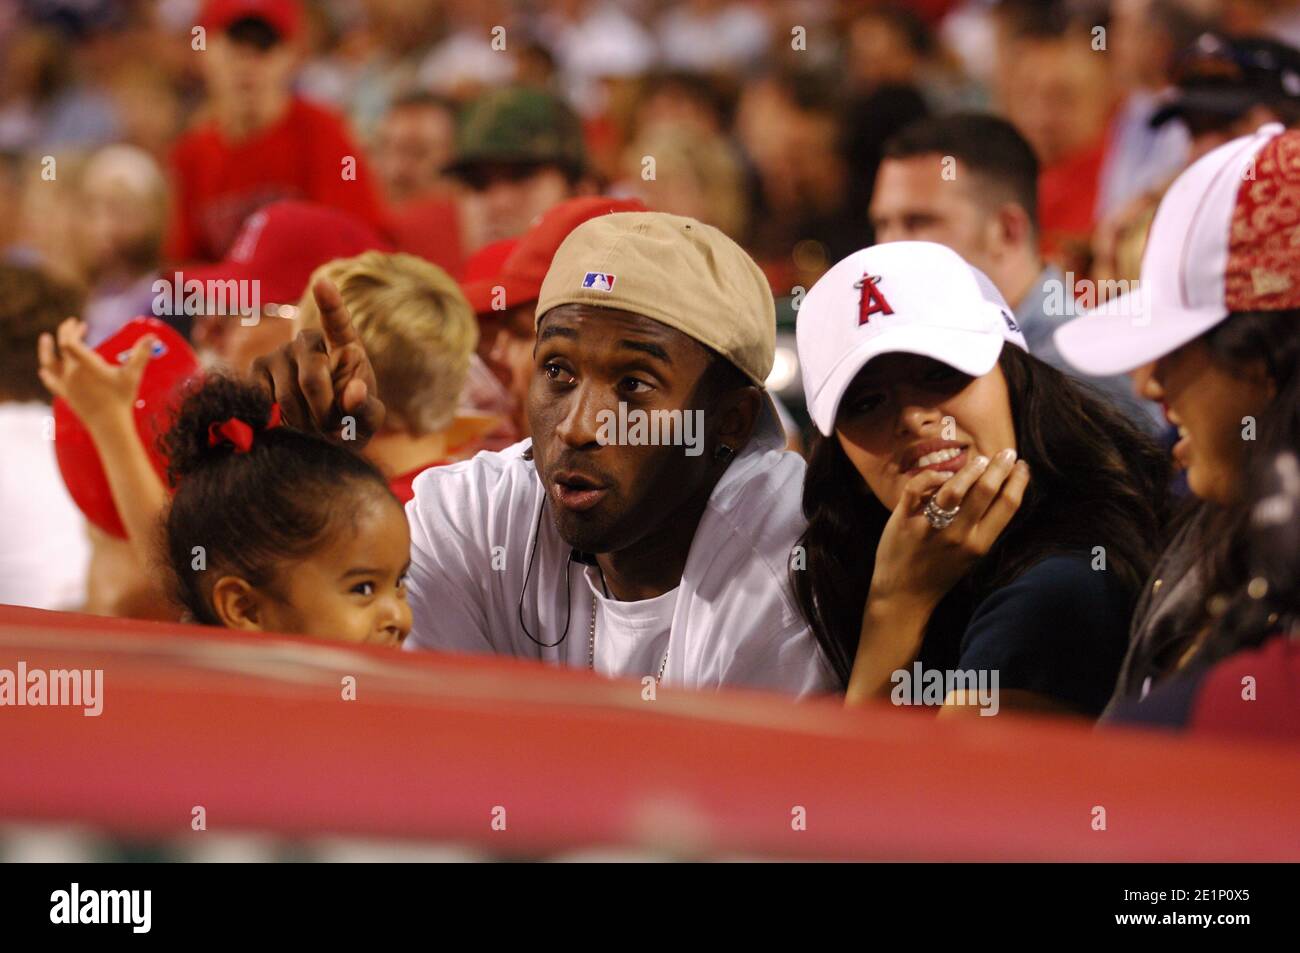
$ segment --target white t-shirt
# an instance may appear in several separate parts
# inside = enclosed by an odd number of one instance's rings
[[[17,403],[0,403],[0,506],[0,604],[64,610],[80,608],[85,603],[90,546],[84,518],[68,494],[56,462],[52,432],[52,409],[41,402]]]
[[[800,506],[804,462],[798,455],[781,450],[785,440],[773,415],[764,414],[764,424],[715,486],[690,548],[679,587],[644,603],[597,600],[596,669],[608,675],[640,678],[656,674],[667,651],[663,685],[702,688],[741,686],[802,694],[835,690],[836,680],[796,604],[787,578],[790,553],[804,527]],[[576,667],[588,666],[590,618],[599,577],[572,556],[544,505],[545,493],[523,441],[498,453],[481,453],[469,461],[424,471],[413,483],[414,497],[406,506],[413,541],[408,591],[414,623],[406,648],[512,655]]]
[[[613,676],[627,674],[657,677],[665,661],[680,586],[653,598],[628,602],[605,596],[602,592],[599,571],[593,567],[586,567],[585,574],[595,607],[594,652],[594,671]],[[588,616],[587,641],[592,642],[591,616]]]

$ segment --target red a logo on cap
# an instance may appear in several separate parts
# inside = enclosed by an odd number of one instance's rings
[[[892,315],[894,311],[882,294],[877,284],[881,280],[879,276],[864,275],[861,280],[854,285],[861,290],[859,313],[859,326],[867,324],[871,315],[878,313]]]

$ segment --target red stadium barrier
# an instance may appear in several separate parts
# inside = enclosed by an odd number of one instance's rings
[[[87,718],[80,708],[0,707],[0,819],[25,823],[80,823],[121,838],[202,838],[189,827],[194,805],[204,806],[209,831],[263,831],[291,838],[331,835],[459,842],[501,855],[538,856],[592,847],[631,847],[689,857],[742,856],[950,860],[1300,860],[1300,761],[1294,748],[1238,745],[1010,717],[939,721],[918,710],[847,711],[831,700],[802,703],[745,691],[705,694],[661,689],[655,701],[642,700],[642,684],[515,661],[353,648],[284,637],[253,637],[217,630],[0,607],[0,668],[103,669],[103,714]],[[356,677],[355,700],[342,700],[344,677]],[[1106,830],[1094,830],[1095,808],[1105,808]]]

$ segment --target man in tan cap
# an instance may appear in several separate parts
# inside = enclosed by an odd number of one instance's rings
[[[794,601],[787,579],[803,523],[800,507],[804,462],[784,449],[785,438],[763,386],[774,357],[775,316],[770,289],[755,263],[721,231],[691,219],[647,211],[603,215],[578,226],[560,246],[542,286],[537,307],[538,341],[528,403],[533,439],[419,476],[407,512],[413,538],[408,588],[415,623],[407,647],[513,655],[689,688],[744,686],[800,694],[832,690],[835,679]],[[371,430],[382,417],[371,370],[334,289],[322,284],[316,289],[324,333],[303,336],[260,363],[256,372],[293,422],[334,433]]]

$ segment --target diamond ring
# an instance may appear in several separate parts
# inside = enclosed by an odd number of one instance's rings
[[[948,510],[940,508],[936,503],[937,494],[928,499],[923,510],[923,514],[932,527],[937,530],[942,530],[949,526],[956,518],[960,509],[960,504]]]

